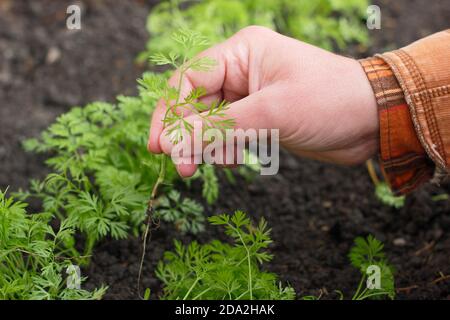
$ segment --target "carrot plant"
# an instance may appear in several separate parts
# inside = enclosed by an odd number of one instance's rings
[[[83,233],[86,241],[83,250],[78,254],[81,263],[87,263],[96,242],[105,237],[111,237],[117,239],[125,238],[130,234],[140,235],[145,220],[148,196],[159,176],[161,166],[165,166],[165,189],[172,190],[177,175],[172,164],[166,161],[164,156],[150,154],[146,147],[149,117],[157,100],[155,93],[147,90],[136,97],[119,96],[117,104],[98,102],[91,103],[83,108],[76,107],[57,118],[56,122],[43,132],[40,138],[25,141],[25,148],[30,151],[49,154],[49,159],[45,162],[54,170],[42,181],[33,180],[29,191],[22,193],[24,197],[35,197],[41,199],[44,211],[52,214],[60,220],[69,219],[78,231]],[[190,224],[183,227],[183,231],[189,232],[201,230],[203,218],[198,214],[203,210],[196,204],[179,211],[175,224],[189,216]],[[151,78],[156,83],[166,81],[167,75],[146,73],[145,80]],[[199,178],[205,181],[205,185],[214,185],[218,182],[207,175],[200,175]],[[81,246],[73,239],[65,242],[73,251]],[[188,228],[195,225],[195,229]],[[191,204],[196,203],[190,199]]]
[[[362,300],[372,298],[387,297],[391,299],[395,299],[395,294],[393,268],[388,262],[383,250],[384,244],[371,235],[370,235],[365,238],[358,237],[354,240],[355,244],[350,251],[349,256],[352,266],[361,271],[361,279],[357,289],[352,298],[354,300]],[[366,284],[367,276],[367,271],[370,266],[376,266],[380,271],[380,288],[369,288]]]
[[[183,232],[191,231],[195,234],[204,230],[204,225],[203,223],[205,219],[203,213],[203,207],[199,204],[191,199],[187,198],[182,199],[180,193],[175,190],[171,190],[168,194],[160,197],[155,213],[156,219],[162,219],[167,222],[172,222],[176,225],[177,229]]]
[[[192,133],[194,127],[183,118],[187,111],[197,114],[202,121],[202,129],[205,130],[214,128],[221,130],[234,127],[234,120],[227,117],[224,112],[228,107],[227,101],[214,101],[208,105],[198,100],[207,95],[205,88],[199,87],[192,89],[188,95],[183,97],[181,91],[186,73],[190,70],[205,72],[209,71],[215,66],[216,62],[208,57],[192,57],[200,48],[205,47],[208,43],[207,39],[203,36],[196,32],[186,30],[182,30],[172,34],[172,39],[180,50],[171,52],[167,54],[161,53],[157,53],[150,56],[150,61],[157,65],[169,65],[178,71],[177,87],[170,87],[167,81],[155,81],[155,77],[150,74],[145,74],[143,78],[138,81],[143,92],[150,92],[155,96],[161,99],[166,107],[166,112],[162,120],[164,127],[168,129],[166,134],[169,136],[171,142],[175,144],[180,143],[185,135]],[[152,189],[148,206],[147,214],[151,215],[154,208],[154,201],[160,184],[163,183],[165,177],[167,157],[163,157],[161,163],[158,178]]]
[[[283,287],[275,274],[265,272],[261,268],[262,264],[270,261],[273,257],[266,250],[271,241],[270,232],[264,219],[261,219],[258,225],[254,226],[243,212],[237,211],[231,216],[226,214],[210,217],[209,221],[213,225],[223,226],[227,235],[233,240],[231,244],[215,240],[205,244],[199,244],[196,240],[184,246],[181,242],[174,240],[174,250],[165,252],[163,259],[157,265],[156,276],[163,283],[162,299],[187,300],[207,299],[222,300],[261,299],[295,299],[295,290],[289,286]],[[361,276],[358,286],[351,299],[358,300],[381,298],[386,298],[394,299],[395,295],[393,269],[387,260],[380,241],[370,235],[365,238],[359,237],[355,239],[355,245],[350,249],[349,257],[351,264],[361,272]],[[368,275],[367,271],[375,267],[380,269],[380,288],[370,288],[367,284]],[[302,296],[301,300],[319,300],[321,296],[311,296]],[[342,291],[336,290],[341,299],[345,299]]]
[[[221,130],[233,127],[235,121],[225,116],[228,103],[220,100],[205,105],[200,99],[208,94],[204,88],[195,88],[184,97],[180,91],[188,70],[207,72],[215,67],[215,61],[207,57],[199,58],[195,54],[208,44],[206,37],[214,43],[220,41],[246,25],[261,24],[324,47],[341,46],[351,41],[366,42],[366,34],[357,27],[364,0],[357,0],[348,5],[341,1],[323,0],[313,3],[309,1],[261,0],[208,0],[197,3],[173,0],[161,2],[150,16],[148,23],[152,38],[144,57],[151,51],[150,60],[155,65],[167,65],[178,70],[178,86],[172,87],[167,84],[168,72],[158,74],[147,71],[139,81],[139,95],[135,97],[118,96],[116,103],[94,102],[82,107],[76,107],[61,116],[37,139],[31,139],[23,143],[27,151],[48,154],[47,163],[52,172],[41,181],[33,180],[29,191],[21,192],[22,200],[31,197],[42,200],[43,213],[27,216],[22,203],[14,204],[2,196],[2,228],[13,226],[11,230],[0,235],[9,238],[0,242],[0,267],[4,271],[0,276],[1,294],[8,298],[99,298],[106,289],[102,288],[92,292],[64,288],[62,271],[73,261],[79,264],[87,264],[97,242],[107,237],[118,239],[143,234],[143,254],[141,258],[141,269],[143,264],[148,233],[162,220],[173,223],[179,231],[197,233],[204,229],[203,207],[193,200],[182,196],[174,187],[178,175],[167,156],[150,154],[147,150],[148,120],[158,100],[162,98],[167,108],[163,122],[172,143],[179,143],[193,128],[183,119],[183,112],[187,111],[198,114],[203,122],[203,129],[213,128]],[[263,220],[254,227],[242,212],[236,212],[232,217],[224,215],[209,219],[212,224],[223,226],[235,242],[234,246],[215,241],[203,246],[194,242],[186,248],[177,242],[175,254],[167,253],[165,260],[158,268],[157,275],[166,285],[164,298],[271,299],[293,299],[295,295],[293,288],[279,285],[276,275],[262,271],[260,265],[272,258],[265,250],[271,241],[266,224]],[[203,164],[194,178],[203,181],[202,194],[209,204],[219,197],[218,180],[213,166]],[[245,178],[250,177],[258,168],[247,166],[240,169]],[[61,225],[56,232],[48,225],[52,222]],[[234,178],[230,171],[224,171],[231,182]],[[312,20],[311,15],[322,16],[322,19]],[[82,233],[84,241],[80,243],[78,233]],[[11,221],[4,218],[15,214]],[[16,262],[19,267],[13,271]]]
[[[91,292],[81,289],[66,287],[66,275],[68,268],[72,263],[68,257],[72,254],[65,247],[64,243],[71,238],[75,231],[74,227],[69,220],[62,220],[56,231],[49,225],[53,217],[48,213],[40,213],[30,214],[26,212],[26,204],[7,197],[5,192],[0,192],[0,300],[6,299],[10,300],[17,299],[21,300],[80,299],[100,299],[107,288],[102,287]]]
[[[167,129],[166,133],[173,144],[178,144],[193,131],[193,126],[183,118],[187,111],[198,115],[202,122],[202,130],[214,129],[223,130],[232,128],[235,124],[233,119],[228,118],[224,112],[228,107],[228,103],[224,101],[214,101],[208,105],[199,99],[207,95],[206,89],[202,87],[193,88],[186,96],[182,96],[182,88],[186,74],[190,70],[200,72],[210,71],[217,63],[209,57],[195,57],[194,55],[200,48],[205,47],[208,43],[207,39],[199,33],[187,30],[180,30],[172,35],[172,40],[181,50],[167,53],[157,53],[150,56],[150,61],[158,66],[168,65],[178,71],[177,87],[171,87],[167,81],[158,81],[150,74],[144,74],[143,78],[138,81],[141,87],[141,91],[162,100],[166,108],[162,126]],[[143,237],[143,247],[138,280],[138,289],[140,284],[140,280],[146,249],[147,239],[154,223],[155,213],[155,201],[160,187],[165,181],[168,158],[163,156],[160,163],[158,177],[151,190],[146,210],[147,220],[146,227]],[[182,226],[191,226],[196,231],[200,230],[195,222],[189,221],[188,216],[189,210],[196,218],[195,212],[198,206],[192,206],[192,200],[180,206],[162,210],[155,216],[160,216],[166,213],[166,217],[177,217],[173,214],[174,208],[179,208],[178,212],[182,213],[186,219]],[[170,206],[170,201],[179,202],[179,195],[172,194],[165,203],[166,207]],[[217,197],[217,192],[204,194],[209,203]],[[207,181],[213,182],[217,186],[217,182],[212,180],[215,176],[205,175]],[[212,174],[210,169],[207,173]]]
[[[175,250],[166,252],[163,259],[158,265],[156,275],[164,285],[162,299],[178,299],[189,300],[206,299],[227,300],[282,299],[290,300],[295,298],[295,293],[293,288],[289,286],[283,286],[278,280],[275,274],[266,272],[261,269],[261,265],[271,260],[273,256],[267,252],[267,246],[272,243],[265,219],[261,219],[257,226],[253,225],[244,212],[237,211],[232,215],[221,215],[210,217],[209,222],[213,225],[221,226],[225,229],[225,233],[232,239],[232,244],[224,243],[216,239],[206,244],[200,244],[195,241],[186,246],[175,240]]]
[[[26,150],[50,155],[46,163],[54,170],[42,181],[32,181],[29,192],[23,192],[23,199],[30,196],[42,199],[43,209],[61,220],[70,219],[76,228],[84,234],[86,240],[83,250],[78,254],[81,263],[87,263],[95,244],[104,237],[125,238],[131,233],[136,235],[148,232],[154,212],[158,204],[156,200],[160,195],[159,190],[163,186],[169,194],[178,175],[167,156],[150,154],[147,149],[148,120],[158,100],[163,99],[168,107],[163,126],[169,127],[169,134],[173,143],[179,143],[184,133],[193,130],[178,111],[188,109],[202,116],[204,129],[212,128],[225,129],[233,126],[233,120],[225,117],[224,112],[229,105],[224,101],[216,101],[207,106],[198,100],[206,94],[204,88],[196,88],[184,98],[180,91],[187,70],[207,71],[214,67],[215,62],[207,57],[201,58],[193,57],[196,51],[207,44],[206,38],[195,32],[180,31],[171,38],[180,50],[168,54],[156,53],[149,59],[156,65],[168,65],[179,70],[179,82],[177,87],[170,87],[167,83],[169,72],[159,74],[147,72],[138,80],[140,93],[138,97],[119,96],[116,104],[101,102],[91,103],[82,108],[76,107],[61,116],[37,139],[31,139],[23,143]],[[181,205],[175,205],[169,210],[163,210],[156,218],[173,222],[183,232],[197,232],[203,229],[202,207],[192,200],[177,198]],[[204,166],[195,177],[203,181],[203,194],[209,204],[218,198],[218,182],[213,166]],[[173,203],[175,197],[162,197],[161,207],[167,206],[168,202]],[[75,252],[78,247],[73,239],[66,244]],[[149,222],[145,228],[143,222]]]
[[[370,234],[366,238],[360,237],[355,238],[353,246],[348,255],[351,265],[360,271],[361,277],[358,285],[354,293],[351,297],[351,300],[382,299],[384,298],[395,299],[394,269],[389,263],[383,250],[385,245]],[[379,271],[379,288],[369,286],[370,281],[369,276],[373,276],[375,270]],[[319,300],[322,296],[317,296],[309,295],[301,298],[305,300]],[[339,290],[334,290],[339,296],[340,300],[344,300],[344,294]]]

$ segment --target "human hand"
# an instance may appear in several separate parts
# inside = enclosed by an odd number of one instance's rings
[[[217,61],[217,65],[211,72],[198,72],[190,70],[185,74],[185,80],[182,87],[182,94],[186,95],[194,88],[203,86],[209,94],[202,99],[205,103],[215,100],[226,100],[232,103],[226,112],[229,118],[236,119],[236,128],[249,129],[279,129],[279,136],[281,145],[296,155],[335,163],[351,165],[360,163],[371,157],[378,150],[378,124],[377,107],[374,95],[366,76],[358,61],[334,54],[294,39],[286,37],[263,27],[246,27],[224,42],[204,51],[199,55],[209,57]],[[160,100],[153,115],[148,145],[149,152],[158,153],[163,152],[170,155],[173,147],[162,123],[166,107]],[[177,169],[181,176],[190,176],[195,173],[196,164],[177,164]],[[186,114],[186,121],[193,122],[199,118],[197,114]],[[178,77],[176,72],[169,81],[169,85],[176,86]]]

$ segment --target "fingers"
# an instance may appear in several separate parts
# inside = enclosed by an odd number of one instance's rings
[[[194,156],[190,156],[192,157],[185,158],[180,161],[177,161],[176,168],[177,171],[181,177],[190,177],[194,175],[199,165],[194,162]],[[230,148],[233,148],[234,161],[230,163],[216,164],[218,167],[227,168],[233,168],[237,167],[238,153],[243,151],[243,149],[239,149],[235,144]],[[231,147],[229,146],[224,146],[222,154],[226,155],[226,149]]]
[[[271,88],[268,88],[231,104],[228,109],[224,112],[226,114],[225,118],[234,119],[236,123],[235,129],[269,129],[273,124],[272,117],[268,112],[266,105],[268,102],[267,95]],[[159,142],[162,152],[171,156],[174,161],[177,165],[177,169],[181,176],[190,176],[195,173],[197,162],[193,161],[199,156],[198,152],[202,152],[209,145],[203,142],[203,136],[184,135],[183,141],[176,145],[173,144],[169,135],[170,128],[165,128],[160,136]],[[199,128],[203,122],[201,115],[192,114],[184,119],[195,128]],[[224,141],[223,155],[227,154],[227,149],[230,148],[234,149],[234,155],[243,150],[237,150],[234,139],[231,141]],[[231,165],[234,163],[228,163],[224,162],[225,165]],[[201,149],[193,147],[198,144]],[[202,139],[196,141],[194,139]],[[185,153],[180,153],[180,150]]]
[[[248,92],[247,60],[248,54],[245,53],[244,45],[237,46],[234,42],[237,42],[232,38],[225,42],[208,49],[199,54],[198,57],[207,57],[216,61],[217,65],[210,71],[204,72],[189,70],[186,72],[181,87],[180,98],[183,99],[195,88],[202,87],[206,88],[207,95],[199,100],[208,105],[213,101],[218,101],[225,99],[231,102],[246,96]],[[154,153],[162,153],[159,143],[159,138],[163,129],[163,121],[167,108],[163,101],[159,101],[152,117],[148,143],[148,150]],[[179,72],[176,72],[169,80],[169,85],[173,87],[177,87],[179,80]],[[188,110],[183,109],[184,115],[189,115]]]
[[[162,152],[159,142],[159,138],[163,129],[163,124],[162,120],[164,117],[165,111],[165,107],[161,99],[157,104],[157,105],[152,115],[149,135],[147,147],[148,150],[153,153],[158,154]]]
[[[196,164],[191,163],[189,164],[180,164],[176,165],[176,167],[178,174],[182,177],[190,177],[194,175],[198,167]]]

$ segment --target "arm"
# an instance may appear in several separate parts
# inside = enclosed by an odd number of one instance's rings
[[[247,27],[228,40],[201,53],[216,60],[219,64],[213,72],[203,73],[188,71],[182,91],[187,94],[192,88],[204,86],[209,94],[204,99],[225,99],[231,102],[227,115],[235,119],[238,129],[254,128],[279,129],[281,144],[287,149],[300,156],[342,164],[360,164],[378,152],[388,180],[396,193],[406,193],[432,177],[447,172],[450,159],[450,71],[450,31],[442,32],[422,40],[402,49],[360,61],[340,56],[260,27]],[[161,101],[153,115],[148,147],[151,152],[171,154],[173,147],[161,123],[166,107]],[[177,168],[181,176],[190,176],[196,171],[196,164],[179,164]],[[197,119],[198,115],[186,114],[185,120],[192,123]],[[169,80],[174,86],[177,82],[177,73]]]

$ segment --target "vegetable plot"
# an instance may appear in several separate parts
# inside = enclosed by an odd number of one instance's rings
[[[257,225],[253,225],[247,215],[241,211],[237,211],[232,215],[217,215],[209,218],[210,224],[224,228],[226,233],[232,240],[232,244],[214,240],[207,244],[200,244],[195,241],[186,246],[175,240],[174,251],[166,252],[163,259],[158,265],[156,275],[164,284],[162,299],[191,300],[203,299],[224,300],[246,300],[259,299],[290,300],[296,298],[296,294],[293,288],[289,286],[283,286],[277,275],[263,271],[262,264],[272,261],[273,255],[268,252],[268,248],[272,241],[270,237],[270,231],[265,220],[261,219]],[[370,235],[366,238],[358,237],[349,254],[349,259],[353,267],[360,271],[361,277],[359,284],[351,300],[362,300],[372,298],[387,298],[394,299],[395,294],[393,270],[386,258],[381,242]],[[379,273],[380,284],[371,283],[374,270]],[[321,299],[320,296],[305,296],[300,299],[309,300]],[[340,290],[335,290],[343,300],[344,296]]]

